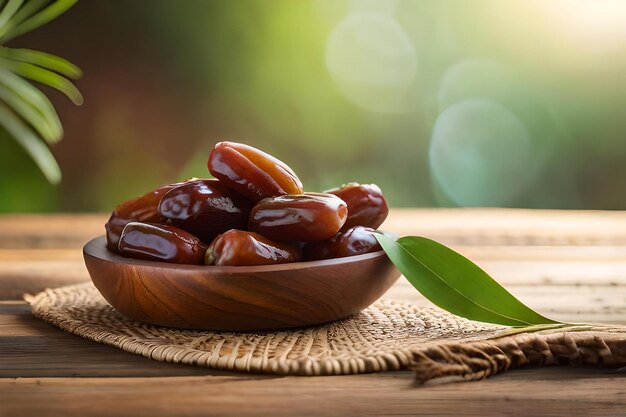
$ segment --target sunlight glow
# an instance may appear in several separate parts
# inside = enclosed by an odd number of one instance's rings
[[[402,112],[406,107],[405,99],[407,89],[414,81],[418,68],[415,48],[404,30],[393,17],[371,13],[352,13],[339,23],[329,37],[326,48],[326,63],[330,74],[338,87],[346,98],[366,109],[379,112]]]

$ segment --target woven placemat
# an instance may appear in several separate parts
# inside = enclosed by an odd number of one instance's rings
[[[172,329],[131,321],[114,310],[101,296],[91,282],[48,290],[26,298],[35,316],[68,332],[156,360],[246,372],[303,375],[340,375],[406,369],[414,369],[419,383],[440,377],[449,380],[470,380],[481,379],[508,369],[526,365],[581,364],[616,367],[626,365],[626,326],[583,326],[567,329],[555,329],[529,333],[514,333],[507,327],[468,321],[435,308],[416,307],[404,302],[380,301],[352,318],[319,326],[283,331],[236,333]]]

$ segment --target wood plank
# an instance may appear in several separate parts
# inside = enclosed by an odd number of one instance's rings
[[[102,214],[76,214],[12,215],[0,215],[0,248],[12,249],[21,248],[79,248],[93,237],[104,234],[104,224],[109,216]]]
[[[626,212],[601,212],[539,211],[500,209],[455,209],[443,210],[421,209],[393,209],[387,227],[403,234],[409,233],[424,234],[443,241],[475,261],[505,285],[524,284],[579,285],[626,285],[626,226]],[[83,266],[80,248],[85,241],[102,232],[102,223],[107,219],[105,214],[87,215],[0,215],[0,299],[18,299],[26,292],[34,293],[45,288],[85,281],[89,279]],[[557,241],[546,238],[553,235],[569,237],[563,242],[576,245],[583,244],[587,246],[559,246]],[[524,242],[532,246],[523,246]]]
[[[521,286],[515,285],[506,286],[512,294],[539,312],[557,320],[574,323],[605,323],[626,324],[626,286],[576,286],[525,285]],[[417,306],[430,306],[430,302],[418,293],[405,279],[401,278],[382,298],[407,301]]]
[[[507,286],[520,285],[531,285],[598,286],[626,286],[626,262],[618,261],[610,261],[600,262],[582,260],[578,261],[558,261],[516,260],[512,261],[506,260],[490,261],[476,260],[477,264],[503,285]]]
[[[565,321],[597,321],[598,316],[607,317],[611,323],[626,323],[626,286],[616,286],[560,285],[556,286],[552,285],[508,285],[507,287],[516,297],[541,312],[548,314]],[[429,305],[428,301],[415,290],[406,279],[401,278],[382,298],[407,301],[417,305]]]
[[[603,246],[535,247],[519,246],[515,247],[503,246],[496,247],[490,246],[477,246],[467,247],[455,245],[450,245],[450,247],[477,262],[495,262],[499,261],[522,262],[570,262],[580,265],[584,263],[609,263],[624,267],[626,263],[626,247],[614,246],[607,247]],[[82,264],[83,260],[81,247],[72,249],[56,250],[36,250],[21,249],[17,250],[0,250],[0,267],[17,263],[66,262],[76,262]]]
[[[463,254],[473,260],[505,286],[524,285],[553,285],[626,286],[626,246],[617,251],[617,247],[489,247],[455,247]],[[23,293],[35,293],[43,289],[87,281],[89,277],[83,263],[81,251],[77,249],[55,250],[0,250],[0,300],[21,299]]]
[[[582,284],[566,285],[562,284],[556,285],[549,284],[534,285],[533,283],[521,285],[515,282],[507,280],[500,280],[514,295],[527,304],[538,311],[559,320],[570,322],[585,322],[626,323],[626,285],[588,285]],[[75,277],[68,275],[63,275],[59,278],[53,275],[48,281],[42,279],[31,282],[29,286],[24,282],[18,283],[4,279],[0,279],[0,299],[11,300],[19,300],[24,292],[34,293],[46,287],[52,287],[89,280],[87,275],[82,273]],[[384,296],[384,298],[409,301],[417,305],[430,305],[404,278],[400,278]]]
[[[80,261],[59,261],[27,262],[21,261],[0,263],[0,300],[17,300],[22,299],[24,293],[29,293],[34,294],[46,288],[51,288],[83,282],[90,280],[88,273],[81,259]]]
[[[154,375],[161,371],[153,371],[149,360],[67,334],[36,319],[31,315],[29,306],[23,302],[0,302],[0,377],[100,376],[141,375]],[[521,286],[511,289],[514,294],[537,310],[553,318],[567,322],[597,322],[626,324],[626,287],[577,287]],[[402,279],[384,297],[407,301],[417,305],[431,306],[430,302],[414,290],[406,280]],[[174,372],[179,370],[172,368],[163,372]]]
[[[502,245],[523,245],[534,244],[557,245],[626,245],[626,212],[612,211],[581,211],[502,209],[392,209],[389,217],[382,228],[402,234],[413,234],[429,236],[448,244],[471,245],[483,244]],[[0,215],[0,248],[78,248],[93,237],[103,234],[103,225],[109,214],[97,214],[4,215]]]
[[[28,415],[99,416],[204,415],[236,416],[277,415],[339,415],[343,416],[404,415],[430,416],[455,414],[524,416],[535,415],[625,415],[626,409],[625,374],[612,371],[581,368],[549,368],[517,370],[480,382],[415,387],[410,372],[398,372],[366,375],[325,377],[224,376],[129,378],[34,378],[0,379],[0,390],[4,399],[0,404],[0,415]]]
[[[254,414],[349,415],[448,415],[460,412],[467,415],[626,415],[625,372],[577,368],[549,368],[517,370],[483,382],[414,388],[410,372],[338,377],[301,378],[238,374],[157,362],[67,334],[33,318],[26,303],[0,301],[0,378],[0,415],[150,415],[163,412],[179,415],[250,415]],[[394,209],[384,228],[402,234],[423,234],[448,244],[474,260],[521,299],[542,312],[562,321],[626,323],[626,212],[535,211],[491,209],[434,210]],[[0,216],[0,299],[18,299],[22,293],[88,280],[79,248],[93,236],[100,234],[107,215],[48,215],[44,216]],[[403,278],[385,296],[423,305],[429,304]]]
[[[626,211],[585,211],[465,208],[463,209],[393,209],[382,228],[404,234],[430,236],[447,244],[472,245],[507,245],[626,245]]]
[[[601,262],[626,262],[626,245],[592,246],[532,246],[480,245],[467,246],[451,243],[450,247],[473,259],[484,261],[496,261],[500,260],[523,261],[531,260],[536,261],[561,261],[584,262],[590,261]],[[53,248],[22,248],[14,249],[0,248],[0,265],[9,262],[72,261],[82,261],[82,245],[81,247],[57,249]]]
[[[82,251],[76,248],[64,249],[54,249],[50,248],[44,249],[39,249],[22,248],[18,249],[0,249],[0,269],[5,265],[10,265],[16,262],[25,262],[34,263],[43,261],[47,262],[54,261],[67,261],[82,262]]]
[[[622,262],[626,261],[626,245],[588,246],[548,246],[536,245],[532,246],[482,245],[477,245],[465,246],[458,244],[451,244],[450,247],[468,257],[481,262],[504,260],[513,261],[556,261],[560,262],[564,261],[581,263],[584,262]]]
[[[225,375],[229,372],[216,371],[205,368],[159,362],[125,352],[118,349],[84,339],[62,331],[34,318],[30,312],[30,307],[24,303],[2,303],[0,307],[0,377],[56,377],[60,376],[73,377],[145,376],[202,375]]]

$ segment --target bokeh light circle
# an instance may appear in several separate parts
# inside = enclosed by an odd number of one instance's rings
[[[531,142],[527,128],[515,114],[500,104],[480,98],[473,98],[460,101],[442,112],[436,122],[433,130],[429,154],[430,167],[433,179],[443,192],[455,203],[461,206],[507,206],[525,189],[532,177],[529,168],[531,164]]]
[[[340,90],[346,98],[364,108],[375,112],[403,112],[408,110],[406,99],[407,88],[414,82],[418,68],[416,51],[408,35],[395,19],[387,15],[370,13],[352,13],[339,23],[330,35],[326,47],[326,63],[330,74]]]
[[[511,96],[517,96],[522,90],[522,86],[516,78],[512,70],[506,66],[494,61],[485,59],[465,59],[454,64],[446,70],[441,79],[437,96],[437,102],[440,111],[461,100],[474,97],[479,97],[494,100],[502,103],[506,103],[512,100]]]

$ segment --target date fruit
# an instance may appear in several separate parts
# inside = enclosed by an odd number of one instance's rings
[[[105,226],[108,248],[125,256],[185,263],[202,263],[220,265],[260,265],[332,258],[351,256],[381,250],[373,232],[384,222],[390,210],[378,185],[350,183],[323,193],[304,193],[302,183],[292,169],[280,160],[254,147],[234,142],[220,142],[215,145],[209,156],[207,166],[216,179],[192,179],[182,183],[167,185],[117,206]]]
[[[367,184],[349,183],[341,187],[326,191],[326,192],[337,196],[346,202],[348,209],[348,217],[341,231],[345,231],[355,226],[364,226],[376,229],[381,225],[388,215],[388,206],[380,188],[374,184]]]
[[[271,239],[284,242],[290,242],[294,241],[309,242],[324,240],[334,236],[341,228],[346,220],[348,210],[345,202],[332,194],[316,193],[308,193],[299,195],[288,195],[263,199],[251,211],[248,224],[249,230],[259,233]]]
[[[122,203],[116,206],[105,226],[107,243],[107,248],[112,251],[118,252],[118,245],[122,231],[129,222],[134,221],[156,223],[160,223],[164,220],[157,209],[162,196],[167,192],[184,183],[174,183],[176,184],[165,185],[134,199]]]
[[[296,248],[290,246],[282,243],[275,242],[256,233],[238,230],[230,230],[217,237],[211,244],[206,252],[205,259],[205,265],[232,266],[246,266],[275,264],[295,262],[300,259],[299,253]]]
[[[373,235],[374,229],[360,226],[356,226],[338,234],[331,238],[323,241],[309,243],[304,247],[304,260],[317,260],[346,257],[351,256],[374,252],[382,250],[381,246]]]
[[[276,158],[251,146],[232,142],[221,142],[216,144],[208,159],[208,168],[211,174],[231,188],[256,203],[264,198],[272,197],[289,194],[303,194],[303,188],[302,183],[290,167]]]
[[[211,179],[199,179],[184,183],[170,190],[162,196],[158,209],[162,217],[170,220],[172,224],[192,234],[204,242],[209,243],[218,235],[230,229],[238,229],[245,228],[251,207],[251,203],[247,199],[228,188],[217,180]]]
[[[119,241],[119,251],[121,255],[136,258],[186,264],[202,264],[208,246],[186,231],[170,225],[161,225],[137,222],[130,222],[124,228]]]

